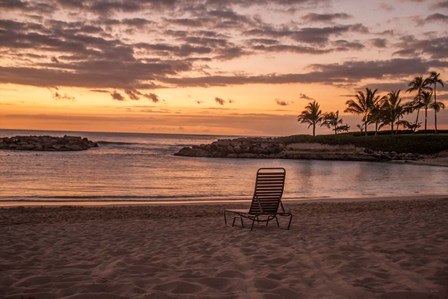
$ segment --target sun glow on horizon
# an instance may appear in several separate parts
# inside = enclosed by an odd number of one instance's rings
[[[179,0],[156,4],[130,1],[122,6],[89,0],[79,7],[57,0],[50,0],[45,7],[31,0],[26,5],[5,7],[0,22],[1,53],[0,62],[0,129],[68,130],[253,135],[283,135],[309,133],[307,126],[297,123],[297,116],[311,100],[319,101],[323,112],[339,112],[353,132],[361,121],[359,116],[344,113],[345,101],[365,87],[378,88],[382,94],[400,88],[404,99],[412,95],[403,93],[414,76],[425,75],[431,70],[439,71],[444,81],[448,76],[448,59],[444,50],[448,44],[446,22],[437,1],[420,2],[398,1],[386,5],[380,1],[362,2],[348,0],[340,1],[337,6],[326,0],[288,1],[288,4],[240,1],[218,4],[210,0]],[[448,128],[448,113],[442,110],[439,115],[439,128]],[[448,92],[440,87],[437,99],[448,104]],[[327,128],[319,128],[318,133],[332,133]],[[30,15],[30,11],[40,12],[39,18]]]

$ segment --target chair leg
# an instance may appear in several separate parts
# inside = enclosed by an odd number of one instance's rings
[[[242,217],[240,217],[241,225],[242,228],[244,228],[243,220]]]
[[[252,231],[254,226],[255,221],[256,218],[257,220],[258,222],[258,218],[259,217],[255,218],[252,219],[251,231]]]
[[[235,224],[236,216],[234,216],[232,224],[232,228]]]
[[[224,216],[225,226],[227,226],[226,212],[224,210]]]
[[[281,227],[279,225],[279,221],[277,216],[275,216],[276,224],[277,222],[277,227]]]
[[[287,229],[288,231],[290,228],[290,227],[292,220],[293,215],[291,214],[290,213],[290,217]]]

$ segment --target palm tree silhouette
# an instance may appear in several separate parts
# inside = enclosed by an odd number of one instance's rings
[[[437,113],[440,112],[441,109],[445,109],[445,104],[443,102],[439,102],[433,101],[430,105],[429,107],[432,109],[434,109],[435,117],[435,132],[437,135]]]
[[[427,132],[427,114],[428,108],[432,102],[432,92],[426,91],[422,91],[421,98],[421,103],[425,109],[425,116],[424,127],[425,135]]]
[[[313,136],[315,136],[315,130],[316,124],[320,123],[323,119],[322,111],[320,109],[320,105],[315,101],[313,101],[308,104],[298,117],[298,121],[302,123],[308,123],[308,129],[311,125],[313,128]]]
[[[419,115],[420,109],[425,106],[422,102],[422,92],[431,90],[431,87],[429,86],[430,82],[428,79],[423,79],[423,77],[422,76],[418,76],[408,84],[409,88],[405,91],[408,92],[417,91],[417,95],[414,98],[414,102],[413,100],[411,111],[413,111],[417,110],[417,114],[415,124],[418,124]]]
[[[362,135],[362,132],[363,134],[364,128],[363,124],[357,124],[356,126],[360,131]]]
[[[437,134],[437,114],[440,110],[445,108],[445,106],[442,102],[441,105],[437,102],[437,95],[436,90],[437,84],[442,85],[440,86],[444,87],[444,83],[443,82],[440,78],[440,73],[439,73],[432,71],[431,73],[430,71],[430,76],[428,79],[431,85],[432,83],[433,85],[434,98],[434,102],[432,103],[430,108],[434,109],[435,130],[435,134]]]
[[[382,118],[385,124],[390,124],[391,128],[391,134],[394,134],[394,124],[397,123],[397,128],[398,131],[398,122],[403,115],[406,111],[401,103],[402,99],[401,100],[400,95],[401,89],[396,91],[391,91],[387,96],[384,101],[381,109],[382,111]]]
[[[375,107],[381,99],[379,96],[376,96],[377,88],[373,92],[370,88],[366,88],[366,92],[359,91],[356,95],[356,100],[349,100],[345,103],[348,107],[343,112],[347,112],[364,115],[363,116],[362,120],[364,124],[364,132],[367,136],[368,123],[372,121],[372,116],[375,111]],[[378,128],[378,125],[375,127]]]
[[[378,130],[384,125],[383,118],[383,114],[382,107],[384,102],[386,98],[386,96],[375,96],[376,90],[375,90],[372,95],[371,106],[372,104],[372,110],[370,120],[371,123],[375,123],[375,135],[377,135]]]
[[[326,113],[324,114],[323,121],[321,124],[321,126],[325,126],[328,128],[334,127],[333,128],[332,130],[337,134],[338,129],[338,125],[342,124],[343,122],[341,118],[339,118],[339,111],[335,111],[337,112],[332,112]]]

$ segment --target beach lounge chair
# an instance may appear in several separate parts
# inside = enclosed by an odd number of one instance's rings
[[[255,223],[265,222],[267,226],[271,220],[275,219],[278,227],[281,227],[279,225],[278,216],[288,216],[289,220],[287,228],[289,231],[292,219],[292,215],[290,212],[286,211],[281,201],[284,187],[286,172],[285,168],[260,168],[257,172],[255,188],[252,201],[249,209],[226,209],[224,212],[224,217],[225,225],[227,225],[227,215],[229,214],[233,215],[233,219],[232,226],[234,226],[237,218],[239,218],[242,227],[244,227],[243,218],[246,218],[252,221],[251,230],[253,229]]]

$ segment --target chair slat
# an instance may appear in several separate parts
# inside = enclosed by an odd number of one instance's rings
[[[277,212],[284,189],[285,175],[285,170],[279,171],[279,169],[260,169],[257,173],[256,182],[253,200],[250,207],[249,212],[252,213],[275,214]]]

